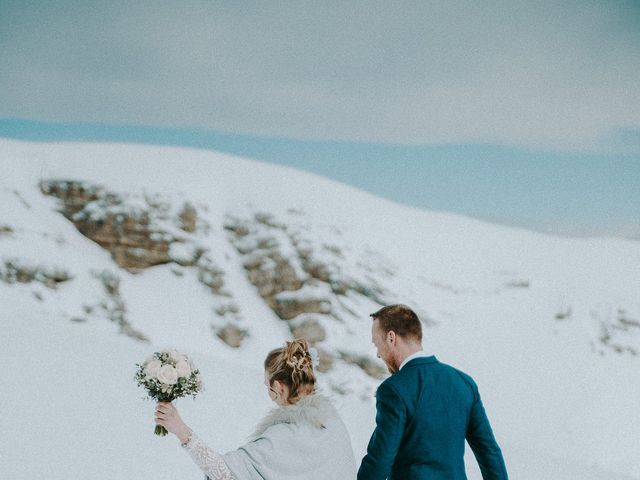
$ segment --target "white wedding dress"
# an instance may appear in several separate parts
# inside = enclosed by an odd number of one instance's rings
[[[190,438],[184,446],[187,450],[194,461],[210,480],[236,480],[226,464],[222,455],[209,448],[193,431]]]
[[[260,423],[248,443],[237,449],[222,455],[211,449],[193,432],[189,440],[183,445],[194,461],[210,480],[324,480],[329,479],[356,480],[356,467],[348,432],[337,411],[326,397],[318,394],[312,394],[302,398],[294,405],[280,406],[272,410]]]

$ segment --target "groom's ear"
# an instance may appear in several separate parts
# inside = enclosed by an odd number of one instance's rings
[[[395,332],[391,330],[392,331],[387,332],[386,338],[387,336],[387,341],[391,343],[391,344],[395,344],[397,339],[397,336]]]

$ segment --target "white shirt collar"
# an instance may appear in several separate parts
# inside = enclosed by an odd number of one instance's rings
[[[420,350],[408,356],[401,364],[399,368],[400,371],[409,361],[410,361],[414,359],[419,358],[431,356],[432,355],[424,350]]]

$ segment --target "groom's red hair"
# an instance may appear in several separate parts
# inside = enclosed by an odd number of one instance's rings
[[[396,304],[394,305],[386,306],[375,312],[369,315],[375,320],[378,320],[380,328],[385,334],[392,330],[397,335],[405,339],[420,342],[422,341],[422,325],[416,313],[407,306],[402,304]]]

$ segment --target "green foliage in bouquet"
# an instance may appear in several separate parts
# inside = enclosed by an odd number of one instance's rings
[[[171,402],[175,399],[190,395],[194,397],[203,389],[202,380],[199,370],[195,368],[187,356],[173,350],[165,350],[160,352],[156,352],[142,364],[135,364],[138,368],[134,378],[139,386],[144,387],[149,398],[153,399],[159,402]],[[163,426],[156,425],[155,434],[163,436],[169,434]]]

